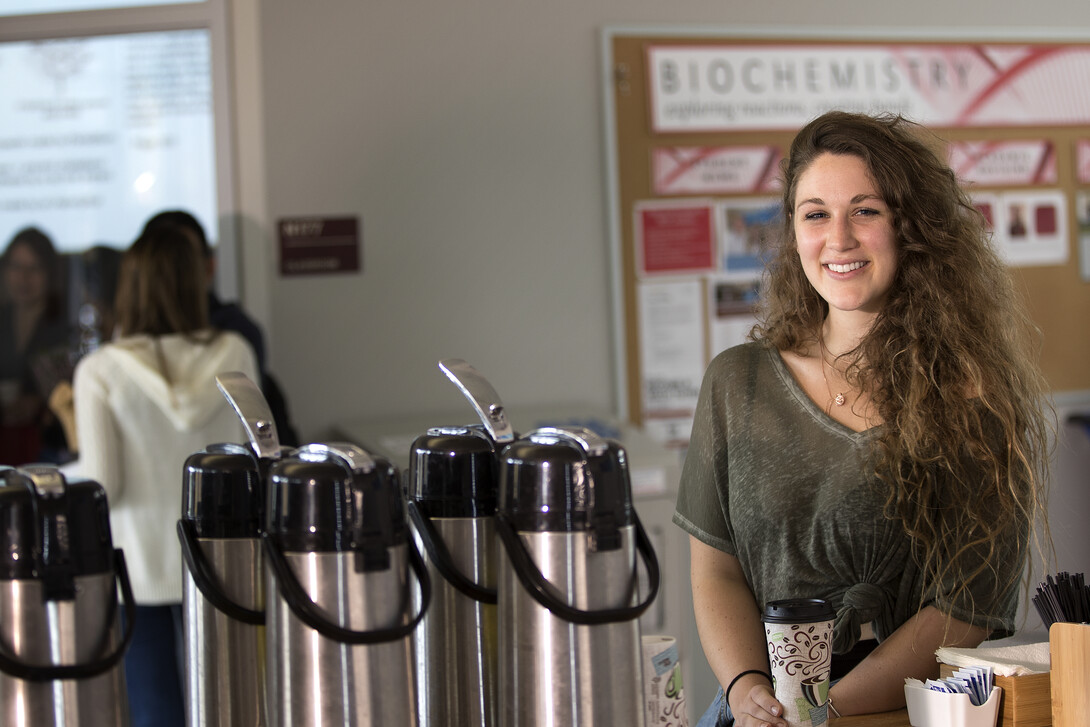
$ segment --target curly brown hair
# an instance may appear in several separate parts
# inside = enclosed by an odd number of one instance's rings
[[[1000,594],[1017,587],[1018,575],[1001,579],[994,564],[1026,557],[1030,529],[1042,511],[1049,438],[1045,385],[1036,363],[1040,334],[1030,320],[1007,269],[992,248],[985,221],[938,152],[937,139],[902,117],[828,112],[799,131],[782,165],[784,221],[779,246],[766,272],[760,321],[750,336],[767,339],[779,349],[803,354],[816,343],[829,307],[808,282],[796,250],[792,215],[799,178],[822,153],[860,157],[891,213],[898,251],[898,269],[884,308],[856,348],[842,355],[851,382],[867,393],[882,423],[873,451],[875,476],[887,489],[886,516],[900,520],[914,544],[924,579],[923,596],[953,590],[949,603],[969,597],[968,584],[978,578],[989,579]],[[1019,552],[998,552],[1001,533],[1018,532]]]

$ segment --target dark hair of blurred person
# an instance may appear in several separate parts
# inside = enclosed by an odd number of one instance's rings
[[[249,342],[255,353],[260,371],[259,385],[271,409],[281,445],[298,446],[301,441],[291,421],[285,394],[267,366],[264,335],[260,326],[236,303],[222,301],[216,294],[212,285],[215,272],[215,255],[203,227],[194,215],[184,210],[164,210],[150,218],[145,225],[144,232],[157,229],[172,228],[186,230],[197,241],[204,257],[208,313],[211,325],[219,329],[238,332]]]

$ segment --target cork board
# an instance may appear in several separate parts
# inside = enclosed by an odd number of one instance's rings
[[[1081,58],[1090,57],[1090,43],[1066,40],[971,39],[962,41],[899,38],[887,42],[805,37],[734,37],[728,35],[608,30],[603,34],[610,171],[617,314],[623,327],[621,349],[624,410],[633,423],[645,423],[639,288],[648,270],[639,249],[636,210],[649,202],[681,202],[694,198],[718,200],[752,196],[755,191],[675,192],[663,188],[655,160],[663,149],[769,149],[784,152],[797,129],[805,123],[805,111],[790,110],[766,124],[758,120],[741,124],[719,119],[709,123],[678,121],[683,115],[671,116],[653,90],[663,83],[661,61],[651,54],[663,48],[680,60],[673,65],[676,86],[697,85],[687,74],[706,83],[714,77],[723,88],[732,87],[722,98],[741,95],[745,70],[768,83],[787,66],[759,60],[773,50],[797,59],[801,49],[826,64],[824,72],[847,78],[847,64],[835,60],[837,51],[856,59],[853,81],[857,86],[881,85],[884,65],[866,60],[874,46],[896,56],[904,49],[932,48],[937,56],[953,47],[970,53],[985,46],[993,58],[1028,53],[1027,57],[1009,61],[1008,75],[1031,73],[1036,58],[1056,59],[1065,54]],[[1085,158],[1090,152],[1090,105],[1056,111],[1047,104],[1054,98],[1062,108],[1075,84],[1054,88],[1035,82],[1045,100],[1024,99],[1032,111],[1028,119],[1002,117],[965,123],[966,116],[937,110],[932,121],[907,112],[903,115],[920,121],[963,154],[990,145],[1043,150],[1042,165],[1032,180],[995,174],[972,182],[973,193],[989,203],[1040,195],[1059,201],[1059,220],[1052,220],[1059,260],[1011,265],[1014,277],[1042,334],[1041,366],[1053,391],[1090,390],[1090,340],[1083,318],[1090,309],[1090,292],[1081,247],[1086,244],[1086,199],[1090,189]],[[952,60],[944,75],[922,63],[916,70],[925,83],[956,80],[959,72]],[[806,84],[811,67],[800,62],[793,66],[797,83]],[[732,62],[728,52],[750,53],[750,65]],[[703,345],[706,362],[716,353],[706,334]],[[707,295],[708,280],[698,274],[692,277]],[[708,58],[722,57],[719,67],[698,55],[706,50]],[[759,193],[776,195],[767,185]],[[973,111],[979,114],[982,101],[977,101]],[[794,96],[787,94],[783,103],[790,104]],[[791,113],[803,120],[792,124]]]

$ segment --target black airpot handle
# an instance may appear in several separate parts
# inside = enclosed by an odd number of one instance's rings
[[[479,585],[467,577],[459,570],[443,540],[428,516],[420,510],[415,502],[409,501],[406,505],[410,519],[416,528],[429,558],[443,578],[465,596],[485,604],[497,604],[497,590]]]
[[[235,602],[227,596],[222,587],[217,581],[214,570],[206,558],[200,545],[194,523],[180,518],[177,523],[177,532],[185,565],[201,594],[218,610],[234,620],[251,625],[265,625],[265,611],[250,609]]]
[[[18,470],[31,497],[36,545],[34,549],[35,570],[41,578],[43,589],[43,601],[70,601],[76,597],[75,573],[67,524],[72,521],[67,486],[64,476],[54,468],[33,466]],[[102,674],[119,665],[132,639],[136,615],[134,598],[123,554],[120,549],[113,549],[113,570],[125,603],[125,629],[120,643],[114,651],[87,663],[64,665],[32,665],[21,662],[17,656],[6,654],[0,646],[0,671],[16,678],[34,682],[61,680],[88,679]],[[114,620],[116,597],[112,595],[105,621],[107,633]],[[107,643],[105,634],[98,642]]]
[[[285,556],[278,536],[266,531],[262,533],[265,556],[276,577],[277,587],[292,613],[306,625],[327,638],[342,643],[354,645],[383,643],[402,639],[410,635],[423,618],[431,601],[431,582],[424,562],[411,537],[406,538],[409,564],[416,576],[420,588],[421,600],[419,613],[405,624],[366,631],[357,631],[339,626],[328,619],[297,580]],[[368,453],[352,445],[315,443],[297,449],[293,456],[314,461],[328,460],[337,463],[347,471],[350,480],[373,471],[376,465]],[[362,530],[355,533],[356,556],[363,556],[359,565],[363,570],[382,570],[390,566],[377,563],[374,552],[368,558],[368,536]],[[402,613],[407,612],[410,599],[404,599]],[[384,519],[381,527],[388,529],[394,526]],[[382,542],[390,541],[387,533],[377,539]]]
[[[637,550],[642,556],[649,576],[650,586],[647,598],[641,603],[628,607],[598,610],[583,610],[569,605],[554,595],[555,587],[548,581],[535,564],[506,513],[498,512],[496,516],[496,530],[502,544],[511,559],[514,570],[521,584],[538,603],[563,620],[580,625],[597,625],[634,620],[643,614],[655,599],[660,585],[660,572],[654,549],[637,515],[633,512]],[[632,574],[632,586],[637,582],[637,571],[635,567]]]
[[[407,623],[397,626],[366,631],[356,631],[342,627],[330,621],[299,583],[274,536],[264,532],[263,537],[266,557],[276,577],[279,590],[292,613],[306,625],[331,640],[350,645],[375,644],[399,640],[410,635],[423,618],[431,599],[431,585],[427,570],[420,555],[411,539],[407,540],[409,563],[418,580],[421,594],[421,605],[419,613]]]

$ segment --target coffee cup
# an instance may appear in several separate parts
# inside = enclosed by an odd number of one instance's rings
[[[763,617],[775,696],[784,708],[784,717],[791,727],[815,727],[827,723],[832,651],[832,633],[835,614],[828,602],[818,599],[788,599],[768,602],[765,607]]]

